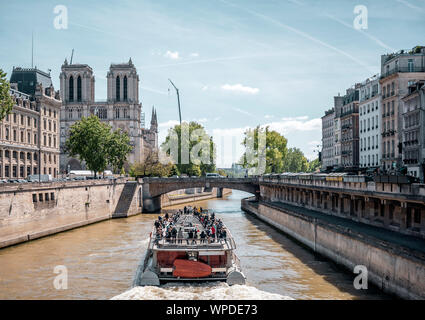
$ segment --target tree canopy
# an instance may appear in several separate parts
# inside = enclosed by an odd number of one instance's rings
[[[180,174],[186,174],[192,176],[199,176],[209,172],[215,172],[215,164],[216,152],[215,145],[211,137],[206,132],[204,128],[201,124],[192,121],[191,123],[184,122],[180,125],[177,125],[170,129],[164,142],[161,146],[163,152],[167,154],[172,160],[176,167],[177,172]]]
[[[69,139],[65,142],[65,151],[69,153],[73,157],[77,156],[86,163],[88,168],[96,173],[104,171],[109,164],[116,172],[122,169],[127,156],[131,152],[132,148],[128,134],[120,130],[112,131],[112,127],[106,123],[102,123],[97,116],[91,115],[78,121],[71,126]]]
[[[0,70],[0,121],[2,121],[6,116],[8,114],[11,112],[14,104],[13,98],[11,96],[9,92],[10,90],[10,84],[6,77],[7,74],[1,69]]]
[[[302,151],[298,148],[287,148],[287,139],[277,131],[271,130],[267,127],[262,127],[258,126],[254,129],[248,129],[245,134],[242,145],[246,148],[240,162],[244,168],[258,168],[262,166],[261,170],[251,171],[257,174],[266,173],[297,172],[309,172],[317,170],[321,165],[318,159],[308,162]]]
[[[171,176],[177,174],[177,170],[174,164],[170,162],[164,164],[161,162],[159,160],[158,152],[154,150],[149,150],[145,156],[143,162],[139,163],[136,163],[132,165],[129,172],[131,176],[135,177],[138,176],[158,177]]]

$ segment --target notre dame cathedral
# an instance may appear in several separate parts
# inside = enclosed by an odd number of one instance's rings
[[[115,130],[119,128],[127,132],[130,138],[130,144],[134,147],[127,159],[128,164],[142,162],[147,151],[158,149],[158,127],[156,110],[153,109],[150,129],[142,128],[142,105],[139,101],[139,77],[130,57],[128,63],[111,64],[107,77],[107,101],[95,101],[95,79],[92,68],[86,64],[68,64],[67,59],[61,67],[60,82],[60,91],[62,103],[60,119],[60,143],[62,147],[69,136],[70,125],[84,117],[95,115],[101,120],[109,124]],[[61,150],[60,159],[60,171],[63,173],[73,170],[85,169],[85,165],[77,159],[72,158]]]

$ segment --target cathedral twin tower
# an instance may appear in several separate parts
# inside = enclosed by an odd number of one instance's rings
[[[67,59],[61,67],[60,82],[62,106],[61,111],[61,130],[60,137],[62,146],[68,137],[70,126],[83,117],[94,115],[98,116],[100,120],[109,123],[115,131],[119,128],[128,133],[133,150],[127,158],[128,163],[142,162],[148,150],[155,150],[158,146],[158,124],[155,110],[152,110],[151,129],[143,129],[141,121],[142,105],[139,101],[139,77],[130,57],[128,63],[116,64],[111,64],[107,76],[107,101],[95,101],[95,80],[92,68],[85,64],[68,64]],[[60,160],[60,171],[65,171],[83,169],[84,165],[78,159],[72,158],[61,151]]]

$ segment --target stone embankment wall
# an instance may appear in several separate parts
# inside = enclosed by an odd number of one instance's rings
[[[127,182],[124,178],[115,180],[96,180],[64,182],[17,184],[0,185],[0,248],[22,242],[89,224],[112,218],[117,209],[121,194]],[[141,212],[141,185],[136,186],[132,200],[126,199],[127,216]]]
[[[265,202],[254,202],[244,199],[242,203],[242,209],[247,212],[252,213],[260,219],[272,225],[310,248],[314,251],[327,257],[352,271],[356,265],[363,265],[367,267],[368,273],[368,280],[384,291],[406,299],[425,299],[425,258],[423,254],[410,250],[405,247],[395,245],[374,239],[364,234],[338,226],[327,224],[314,218],[287,210],[283,210]]]

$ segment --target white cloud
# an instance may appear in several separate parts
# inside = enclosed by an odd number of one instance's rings
[[[272,115],[265,115],[264,117],[265,119],[269,119],[275,117]]]
[[[190,57],[199,57],[199,53],[195,52],[193,53],[192,54],[191,52]]]
[[[208,90],[208,86],[206,85],[202,87],[202,91],[204,91]]]
[[[164,57],[170,58],[171,59],[176,60],[180,58],[179,56],[179,52],[177,51],[174,52],[168,51],[164,54]]]
[[[269,126],[270,129],[278,132],[282,134],[285,134],[297,131],[317,131],[321,135],[321,127],[322,123],[320,118],[317,118],[308,120],[308,117],[295,117],[293,118],[284,118],[280,121],[268,123],[264,126]]]
[[[228,91],[238,92],[241,93],[256,94],[260,91],[258,90],[260,89],[247,86],[245,86],[241,84],[235,84],[233,85],[227,84],[221,86],[221,89]]]

